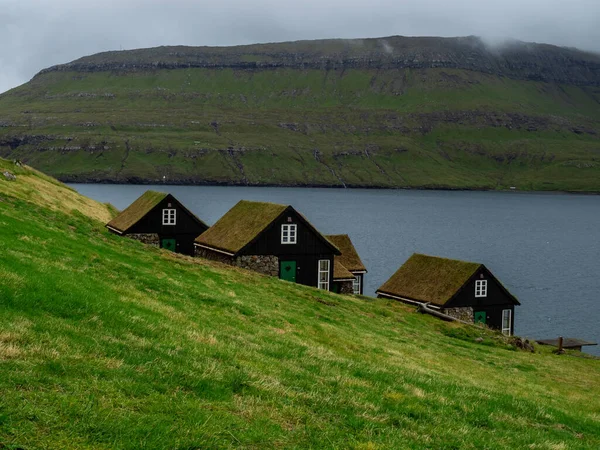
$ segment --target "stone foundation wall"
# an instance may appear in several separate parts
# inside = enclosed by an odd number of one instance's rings
[[[353,294],[353,282],[351,281],[338,281],[340,282],[336,282],[339,286],[339,293],[342,294]]]
[[[126,237],[140,241],[145,244],[150,245],[156,247],[160,247],[160,242],[159,235],[155,233],[140,233],[138,234],[127,234]]]
[[[442,309],[441,312],[445,314],[460,320],[471,323],[474,323],[474,313],[472,307],[458,307],[454,308],[450,308]]]
[[[201,247],[195,246],[195,256],[231,265],[261,273],[269,276],[278,277],[279,275],[279,261],[278,257],[270,255],[247,255],[234,258],[227,255],[212,251]]]
[[[279,275],[279,261],[278,257],[270,255],[249,255],[245,256],[240,256],[235,259],[235,264],[239,267],[265,274],[269,276],[278,277]]]
[[[227,255],[220,253],[208,250],[202,247],[194,246],[195,250],[194,256],[216,261],[230,265],[234,265],[233,258]]]

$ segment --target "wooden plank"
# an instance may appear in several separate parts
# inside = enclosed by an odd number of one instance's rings
[[[594,342],[590,342],[575,338],[562,338],[562,347],[566,349],[580,348],[583,346],[599,345]],[[559,339],[546,339],[544,340],[536,340],[537,344],[556,346],[554,347],[559,347]]]

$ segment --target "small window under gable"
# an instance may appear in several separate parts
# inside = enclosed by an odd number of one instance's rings
[[[176,225],[176,209],[169,208],[167,209],[163,209],[162,212],[162,224],[165,225]]]
[[[487,280],[476,280],[475,287],[475,297],[487,297]]]
[[[281,244],[297,244],[297,224],[283,224],[281,228]]]

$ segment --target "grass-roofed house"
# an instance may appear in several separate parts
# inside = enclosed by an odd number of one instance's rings
[[[341,251],[341,255],[335,257],[334,264],[334,273],[333,277],[334,285],[334,290],[339,293],[348,294],[363,294],[364,276],[367,272],[366,268],[360,258],[350,238],[346,233],[342,235],[327,235],[326,238],[336,246]]]
[[[208,226],[186,208],[171,194],[152,191],[147,191],[105,226],[114,233],[132,238],[154,246],[193,256],[194,252],[194,239],[207,230]]]
[[[505,334],[510,335],[514,334],[514,306],[521,303],[503,286],[483,264],[418,254],[413,254],[376,292],[378,297],[389,298],[412,304],[427,304],[431,308],[445,314],[467,322],[487,324],[491,328],[499,329]]]
[[[202,257],[249,269],[289,281],[328,290],[333,290],[333,278],[334,256],[340,255],[340,251],[291,206],[262,202],[256,202],[241,200],[217,222],[195,240],[196,256]]]

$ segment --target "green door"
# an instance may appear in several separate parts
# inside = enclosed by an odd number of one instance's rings
[[[172,251],[176,251],[176,240],[174,239],[162,239],[162,248]]]
[[[296,261],[280,261],[280,272],[279,277],[280,279],[292,282],[296,282]]]
[[[474,323],[480,323],[485,324],[486,322],[486,313],[485,311],[482,311],[478,312],[474,312]]]

